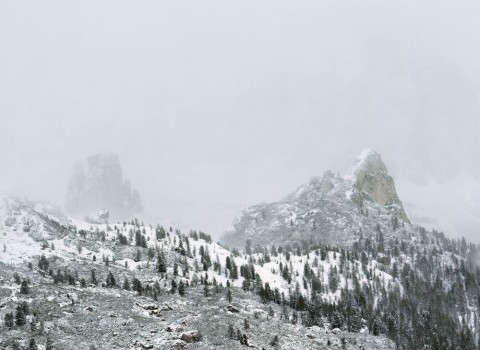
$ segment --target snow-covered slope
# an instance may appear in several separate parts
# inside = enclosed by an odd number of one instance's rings
[[[41,250],[41,245],[48,240],[53,242],[59,241],[74,229],[70,221],[58,208],[48,204],[39,202],[33,203],[23,201],[0,194],[0,261],[7,263],[19,263],[30,257],[39,255]]]
[[[321,254],[320,250],[298,255],[287,252],[260,252],[250,255],[233,252],[212,241],[209,236],[195,231],[185,234],[176,229],[141,224],[137,221],[107,224],[93,224],[65,216],[57,209],[42,203],[29,203],[2,195],[0,203],[0,244],[6,248],[0,253],[0,265],[7,266],[18,275],[33,274],[28,277],[36,290],[46,298],[43,302],[33,298],[33,304],[41,303],[43,309],[50,302],[52,311],[72,304],[69,298],[62,298],[58,291],[66,295],[75,296],[75,302],[99,313],[110,312],[92,300],[100,298],[107,304],[117,301],[121,294],[99,290],[92,285],[87,289],[79,289],[80,279],[90,279],[90,271],[95,271],[98,280],[105,280],[108,274],[113,274],[117,280],[138,278],[145,287],[155,291],[155,296],[165,294],[170,295],[173,281],[189,286],[188,299],[172,301],[168,296],[168,303],[173,306],[189,324],[195,324],[196,317],[184,316],[196,312],[206,313],[205,307],[190,298],[197,298],[204,293],[198,284],[212,289],[211,293],[223,293],[212,299],[210,308],[219,309],[214,317],[225,318],[231,322],[240,323],[237,316],[252,317],[251,322],[269,333],[280,327],[271,317],[276,314],[278,319],[282,314],[288,334],[283,334],[279,343],[286,349],[301,349],[307,344],[325,345],[329,342],[339,345],[348,338],[347,349],[353,349],[357,343],[370,344],[372,349],[393,348],[392,343],[388,339],[369,336],[368,324],[364,322],[360,333],[332,333],[330,325],[319,321],[322,326],[310,329],[297,324],[295,311],[289,317],[274,304],[269,310],[257,295],[264,284],[279,298],[291,295],[292,291],[306,297],[312,294],[312,289],[305,282],[305,265],[310,266],[307,273],[314,275],[322,285],[329,285],[333,275],[336,280],[336,288],[326,288],[318,295],[323,302],[337,303],[342,289],[352,290],[358,282],[373,287],[374,283],[354,262],[347,261],[346,256],[338,251],[327,251]],[[152,343],[163,344],[180,343],[183,347],[189,342],[179,340],[172,334],[164,331],[153,339],[139,338],[138,344]],[[265,337],[263,333],[250,331],[248,344],[259,347],[263,341],[266,346],[272,336]],[[16,296],[11,299],[0,296],[3,306],[23,299],[14,283],[8,290]],[[211,325],[206,324],[207,329],[212,328],[211,334],[204,334],[204,343],[199,343],[195,348],[209,348],[207,341],[219,344]],[[391,276],[377,268],[376,263],[372,261],[368,266],[385,284],[392,280]],[[49,324],[50,330],[55,329],[58,335],[68,330],[57,315]],[[50,263],[41,280],[35,272],[41,255]],[[238,348],[242,345],[225,337],[227,328],[219,339],[227,345],[218,348]],[[225,292],[228,285],[236,299],[231,312],[228,306],[225,316],[225,306],[230,304]],[[133,294],[122,297],[127,304],[148,305],[142,298],[141,304],[132,302]],[[165,272],[159,272],[159,255],[165,258]],[[60,287],[67,274],[71,290]],[[342,273],[342,269],[358,271],[355,276]],[[45,279],[46,271],[54,279],[53,285]],[[62,340],[62,344],[80,334],[71,334]],[[130,315],[135,316],[138,312],[135,306]],[[126,319],[129,315],[126,309],[121,315]],[[83,326],[80,315],[75,322]],[[1,274],[0,278],[4,284],[5,276]],[[77,294],[82,294],[82,300],[78,300]],[[188,312],[183,308],[189,303]],[[132,348],[125,345],[117,348]],[[289,327],[291,316],[293,325]],[[56,293],[49,292],[52,287]],[[146,317],[151,317],[147,310]]]
[[[250,247],[251,252],[226,249],[202,232],[182,232],[178,229],[140,223],[136,220],[106,224],[93,224],[67,217],[57,209],[42,203],[30,203],[2,196],[0,204],[0,243],[6,247],[0,254],[0,278],[5,287],[0,286],[0,303],[10,310],[23,298],[14,280],[30,281],[32,289],[41,290],[44,299],[38,299],[38,292],[32,295],[34,305],[40,305],[47,313],[45,318],[64,345],[76,339],[88,348],[76,329],[65,326],[74,321],[82,329],[90,324],[89,312],[114,318],[121,314],[122,325],[129,324],[128,317],[138,317],[138,309],[143,307],[143,318],[137,319],[143,326],[149,322],[160,322],[162,330],[147,336],[132,323],[129,328],[135,337],[122,336],[103,318],[98,318],[102,349],[113,340],[119,349],[142,348],[137,344],[178,345],[182,348],[241,348],[246,344],[270,349],[272,335],[281,332],[280,348],[291,349],[342,347],[346,349],[394,349],[393,340],[407,349],[413,350],[435,341],[445,341],[465,349],[472,349],[471,334],[477,330],[477,296],[480,291],[474,272],[477,248],[462,241],[449,240],[442,234],[405,223],[405,227],[391,221],[393,208],[371,201],[369,193],[364,193],[364,204],[350,220],[362,218],[360,232],[348,250],[311,243],[278,247]],[[355,195],[346,190],[359,191],[351,180],[327,174],[291,195],[289,200],[307,202],[323,195],[329,197],[330,209],[335,205],[342,211],[342,202]],[[183,332],[171,333],[173,328],[184,329],[185,325],[167,325],[176,318],[206,333],[204,338],[190,345],[188,335],[181,339]],[[447,339],[439,339],[444,332],[430,330],[418,314],[430,316],[439,327],[448,327],[452,332]],[[241,331],[232,338],[228,323],[239,324],[246,321],[240,316],[255,324],[256,329]],[[167,301],[175,310],[166,318],[158,303]],[[61,293],[68,295],[81,294],[81,299],[71,300],[63,298]],[[375,237],[361,236],[369,224]],[[112,315],[109,308],[113,303],[123,311]],[[17,328],[0,341],[18,334]],[[360,212],[376,210],[375,215]],[[61,311],[72,304],[70,312]],[[291,219],[298,223],[301,219],[297,216]],[[426,331],[430,338],[423,338]]]

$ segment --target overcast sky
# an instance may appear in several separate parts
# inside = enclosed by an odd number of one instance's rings
[[[399,194],[414,221],[443,228],[451,235],[463,234],[480,243],[480,2],[476,1],[226,1],[1,1],[0,6],[0,191],[63,204],[73,163],[93,153],[108,151],[119,154],[125,176],[139,189],[150,217],[167,218],[217,234],[229,226],[238,211],[249,204],[280,199],[303,183],[328,169],[345,172],[363,148],[372,147],[381,153],[397,183]]]

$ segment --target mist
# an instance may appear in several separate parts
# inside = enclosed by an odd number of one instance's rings
[[[298,3],[276,1],[231,3],[219,1],[168,3],[159,2],[87,1],[1,2],[0,13],[0,191],[33,199],[47,199],[62,206],[74,163],[98,152],[113,152],[119,155],[124,174],[142,194],[146,220],[164,220],[204,230],[218,237],[231,224],[236,214],[247,205],[280,199],[300,185],[329,169],[343,174],[363,148],[371,147],[380,152],[394,179],[407,212],[414,222],[446,231],[449,236],[463,236],[480,243],[480,179],[480,66],[480,2],[427,1],[391,2],[357,1],[306,1]]]

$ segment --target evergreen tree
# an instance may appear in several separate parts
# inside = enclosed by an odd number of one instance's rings
[[[176,261],[174,264],[174,268],[173,270],[174,276],[178,276],[178,264]]]
[[[14,324],[14,317],[13,313],[9,312],[10,313],[6,313],[4,317],[4,323],[7,328],[13,328]]]
[[[136,278],[134,278],[132,282],[132,290],[135,291],[140,295],[142,295],[143,291],[143,288],[141,282]]]
[[[96,286],[98,283],[97,279],[96,278],[95,270],[91,270],[91,283]]]
[[[166,259],[162,251],[158,256],[157,268],[159,273],[166,273],[167,271]]]
[[[137,230],[135,233],[135,246],[143,247],[142,246],[142,235],[140,230]]]
[[[24,281],[22,281],[20,289],[20,294],[29,294],[29,288],[28,283],[25,279]]]
[[[26,321],[26,317],[24,311],[24,310],[20,304],[18,305],[17,305],[15,317],[15,323],[17,326],[21,326],[25,325]]]
[[[175,280],[173,278],[171,281],[171,288],[170,293],[174,294],[176,292],[177,288],[177,284]]]
[[[106,282],[106,286],[109,288],[115,287],[116,285],[116,281],[112,273],[113,272],[109,272],[107,276]]]
[[[29,345],[28,350],[37,350],[38,348],[34,338],[31,338],[29,342]]]
[[[185,294],[185,284],[182,279],[179,283],[178,290],[178,292],[180,296],[184,296]]]
[[[54,350],[53,342],[50,337],[50,336],[47,335],[45,350]]]
[[[271,346],[275,348],[277,348],[279,345],[279,339],[278,335],[275,335],[270,343]]]
[[[228,288],[227,291],[226,298],[227,296],[227,300],[230,304],[232,301],[232,294],[230,288]]]
[[[49,267],[49,262],[46,258],[45,255],[42,254],[42,255],[39,260],[38,265],[39,268],[44,271],[47,271]]]
[[[130,284],[128,278],[125,277],[123,285],[123,289],[126,290],[130,290]]]

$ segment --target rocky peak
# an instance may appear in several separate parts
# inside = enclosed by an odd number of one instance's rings
[[[342,177],[328,170],[323,176],[313,177],[310,181],[280,201],[255,205],[243,210],[233,223],[232,227],[225,234],[222,240],[224,244],[243,247],[247,239],[254,245],[264,246],[272,244],[277,245],[293,244],[310,241],[344,247],[349,247],[361,237],[370,237],[375,240],[380,225],[387,236],[397,234],[397,228],[391,230],[392,222],[409,223],[402,204],[397,194],[394,182],[379,154],[373,150],[367,150],[361,153],[349,176]]]
[[[75,215],[86,216],[104,210],[109,211],[110,215],[114,220],[129,219],[133,214],[141,212],[143,209],[140,196],[137,190],[132,190],[131,186],[129,181],[123,179],[122,169],[117,155],[110,153],[103,153],[90,156],[87,159],[85,168],[82,162],[76,163],[68,188],[66,206],[66,210],[70,213]]]
[[[385,165],[379,153],[372,149],[367,149],[362,152],[358,158],[350,177],[354,182],[354,186],[360,193],[362,199],[369,199],[383,206],[389,207],[394,210],[398,217],[408,222],[408,220],[402,204],[397,194],[393,178],[389,174]]]
[[[357,158],[356,162],[354,166],[353,171],[354,175],[358,176],[359,174],[368,172],[377,174],[382,173],[388,173],[386,166],[383,161],[379,153],[373,149],[365,149]]]

